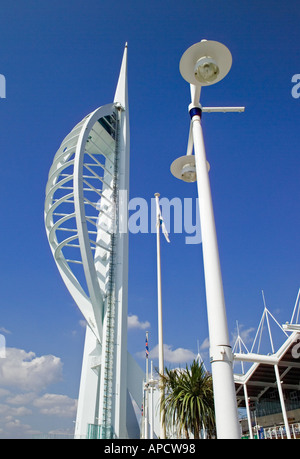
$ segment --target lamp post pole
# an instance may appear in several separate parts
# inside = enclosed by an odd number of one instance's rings
[[[233,373],[233,353],[230,345],[220,264],[209,176],[209,165],[206,160],[206,156],[201,123],[202,111],[211,112],[243,112],[245,107],[210,107],[202,108],[199,102],[202,87],[217,83],[225,77],[231,68],[232,56],[228,48],[219,42],[203,40],[186,50],[180,61],[180,72],[183,78],[190,83],[191,95],[191,102],[189,109],[191,124],[187,151],[186,155],[178,158],[171,164],[171,172],[177,178],[187,182],[197,182],[201,229],[208,319],[210,347],[210,353],[213,382],[217,437],[221,439],[240,439],[240,430],[238,420],[237,406]],[[194,156],[191,154],[194,146]]]
[[[200,215],[206,294],[210,348],[210,355],[213,381],[217,434],[217,438],[240,438],[240,431],[237,413],[237,406],[232,366],[233,356],[229,340],[226,312],[217,237],[206,156],[201,121],[202,111],[200,105],[193,102],[189,107],[189,112],[191,117],[197,179],[198,197]],[[194,92],[191,84],[191,94]]]
[[[202,110],[199,104],[192,103],[189,107],[189,112],[191,117],[196,169],[202,239],[208,319],[209,330],[210,350],[214,395],[217,433],[217,438],[240,438],[240,432],[237,413],[237,406],[232,366],[233,356],[229,339],[221,271],[211,192],[201,121]]]

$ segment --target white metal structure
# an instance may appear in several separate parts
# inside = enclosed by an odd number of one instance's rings
[[[50,171],[46,189],[45,212],[45,227],[54,259],[65,284],[77,304],[87,323],[75,433],[75,438],[139,438],[139,430],[133,408],[132,397],[140,408],[142,404],[141,390],[144,374],[131,356],[127,354],[127,300],[128,278],[128,230],[129,148],[129,126],[127,80],[127,47],[126,43],[118,82],[113,103],[102,106],[88,115],[65,137],[56,154]]]
[[[250,409],[249,404],[250,401],[257,401],[271,388],[277,388],[285,430],[286,438],[292,438],[291,431],[288,418],[283,389],[299,391],[300,387],[299,382],[299,347],[300,329],[298,323],[300,307],[300,288],[299,290],[290,324],[287,326],[281,326],[267,308],[263,291],[264,310],[250,351],[247,348],[239,334],[233,348],[234,358],[237,361],[242,362],[242,374],[235,374],[234,379],[237,390],[237,396],[240,401],[243,401],[247,411],[247,415],[250,438],[253,438]],[[285,337],[285,341],[276,352],[271,329],[270,318],[279,328],[279,329]],[[271,353],[269,354],[261,354],[260,352],[263,330],[266,323]],[[246,371],[244,371],[243,361],[252,363],[251,367]],[[291,333],[289,336],[287,332]]]
[[[191,103],[189,109],[191,120],[191,125],[186,156],[176,159],[171,166],[171,171],[174,176],[187,182],[197,181],[202,240],[207,306],[210,347],[210,353],[214,393],[216,420],[217,438],[240,439],[240,430],[238,419],[237,406],[233,376],[233,355],[229,338],[222,279],[216,231],[207,162],[201,122],[202,108],[199,102],[201,87],[213,84],[224,78],[231,68],[232,59],[230,51],[223,44],[213,41],[202,40],[201,42],[190,47],[183,55],[180,62],[180,70],[182,77],[190,83],[191,97]],[[223,111],[235,111],[239,112],[243,111],[243,107],[208,107],[206,112]],[[195,155],[192,155],[193,147]]]

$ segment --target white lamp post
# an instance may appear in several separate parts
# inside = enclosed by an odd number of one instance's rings
[[[243,111],[244,107],[220,107],[203,109],[199,102],[201,87],[216,83],[226,76],[230,69],[232,61],[231,53],[225,46],[217,42],[204,40],[192,46],[184,53],[180,62],[180,71],[183,77],[190,83],[192,103],[188,106],[191,119],[191,126],[188,145],[187,154],[174,161],[171,166],[171,171],[174,176],[188,182],[197,181],[202,238],[209,334],[216,420],[217,438],[225,438],[236,439],[240,438],[240,429],[238,420],[237,407],[232,365],[233,357],[229,339],[222,280],[211,192],[209,178],[209,166],[207,162],[201,124],[202,111],[212,112],[217,111]],[[194,156],[191,154],[194,146]]]

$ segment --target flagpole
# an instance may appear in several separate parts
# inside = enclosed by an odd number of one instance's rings
[[[144,438],[148,440],[148,406],[149,398],[148,391],[149,371],[149,365],[148,358],[149,354],[148,341],[148,330],[146,333],[146,374],[145,393],[145,397],[144,416],[144,423],[145,421],[144,429],[145,427],[144,434]]]
[[[149,418],[150,422],[150,439],[152,439],[154,438],[153,434],[154,430],[154,421],[153,402],[153,361],[151,361],[150,380],[151,380],[150,393],[150,404],[149,402],[150,408]]]
[[[161,264],[160,241],[160,220],[159,199],[160,193],[155,193],[157,216],[157,222],[156,226],[157,232],[157,283],[158,305],[158,335],[159,357],[159,374],[162,375],[164,374],[164,364],[163,341],[163,337],[162,314],[162,300],[161,277]],[[165,439],[166,435],[165,430],[165,426],[161,419],[160,415],[160,438]],[[161,393],[161,403],[164,397],[164,392],[162,384],[160,389]]]

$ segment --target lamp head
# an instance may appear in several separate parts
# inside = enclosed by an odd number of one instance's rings
[[[217,77],[219,73],[219,68],[215,60],[208,56],[204,56],[206,57],[201,57],[196,63],[195,67],[194,68],[194,73],[196,80],[200,82],[201,84],[204,83],[213,83],[214,81]]]
[[[195,160],[195,155],[185,155],[180,157],[173,161],[170,168],[172,175],[181,180],[185,182],[191,183],[196,182],[197,178]],[[210,171],[210,166],[207,161],[207,170]]]
[[[180,61],[180,72],[183,78],[191,84],[198,86],[207,86],[218,82],[226,76],[230,69],[232,64],[232,57],[230,52],[226,46],[216,41],[203,40],[200,42],[195,44],[186,50]]]
[[[171,165],[171,173],[177,178],[184,181],[189,183],[194,182],[197,180],[196,173],[195,160],[195,156],[193,155],[185,155],[180,157],[173,161]]]

